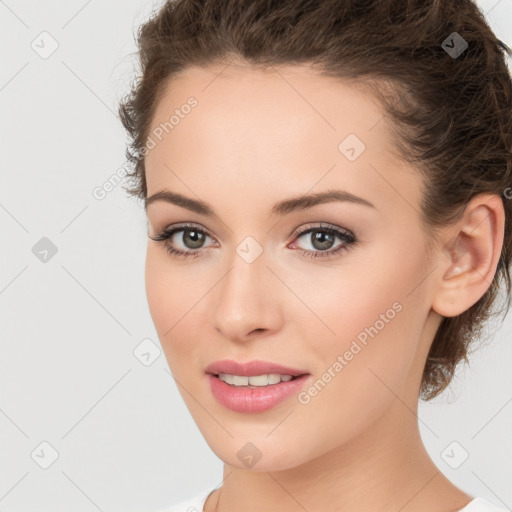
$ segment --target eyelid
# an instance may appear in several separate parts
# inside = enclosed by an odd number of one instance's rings
[[[340,231],[348,235],[354,235],[351,231],[345,228],[339,227],[333,224],[328,223],[320,221],[315,221],[317,222],[312,222],[300,227],[294,233],[295,235],[299,235],[311,229],[331,229],[336,231]]]
[[[156,230],[157,232],[155,235],[156,237],[167,234],[173,232],[184,230],[188,228],[194,229],[195,227],[198,231],[202,232],[211,238],[217,240],[214,236],[210,234],[209,230],[200,224],[195,223],[191,222],[172,224],[163,228],[164,229]]]

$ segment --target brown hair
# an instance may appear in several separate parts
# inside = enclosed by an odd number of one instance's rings
[[[512,82],[504,52],[511,52],[494,34],[478,7],[470,0],[278,0],[172,0],[166,2],[139,30],[137,39],[141,74],[119,106],[119,116],[131,139],[125,153],[131,170],[126,174],[133,186],[126,189],[130,195],[147,200],[144,160],[149,128],[160,96],[171,78],[190,65],[205,65],[238,59],[254,66],[310,64],[322,74],[352,81],[374,93],[385,107],[394,135],[394,151],[421,172],[423,183],[421,215],[432,248],[438,229],[460,219],[469,201],[477,194],[487,192],[502,196],[505,213],[504,243],[494,279],[479,301],[457,317],[444,317],[431,346],[422,377],[420,398],[430,400],[443,391],[451,381],[458,363],[467,359],[470,344],[481,336],[485,321],[490,318],[502,279],[506,285],[506,313],[510,305],[511,282],[509,268],[512,250]]]

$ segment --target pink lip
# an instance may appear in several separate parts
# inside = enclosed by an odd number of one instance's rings
[[[244,363],[240,363],[233,360],[221,360],[210,364],[205,369],[206,373],[217,375],[220,373],[224,373],[242,376],[253,376],[273,373],[283,375],[300,376],[305,374],[309,374],[309,372],[305,370],[296,369],[280,365],[275,363],[259,360],[255,360]]]
[[[258,388],[240,387],[235,387],[224,382],[218,377],[210,373],[208,376],[211,392],[218,402],[226,408],[236,412],[247,413],[256,413],[268,410],[300,391],[310,379],[312,375],[302,375],[289,381]]]

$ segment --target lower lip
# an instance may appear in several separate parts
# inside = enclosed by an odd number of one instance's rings
[[[211,390],[214,396],[220,404],[233,411],[245,413],[253,413],[262,412],[270,409],[293,395],[298,393],[311,375],[306,374],[289,381],[258,388],[233,387],[214,375],[208,374]]]

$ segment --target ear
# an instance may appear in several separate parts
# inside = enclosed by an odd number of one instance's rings
[[[434,293],[432,309],[443,317],[451,317],[459,315],[468,309],[482,297],[490,286],[495,275],[503,244],[504,234],[505,215],[501,197],[496,194],[484,193],[476,196],[468,203],[460,220],[454,225],[447,229],[443,247],[439,255],[439,281]]]

